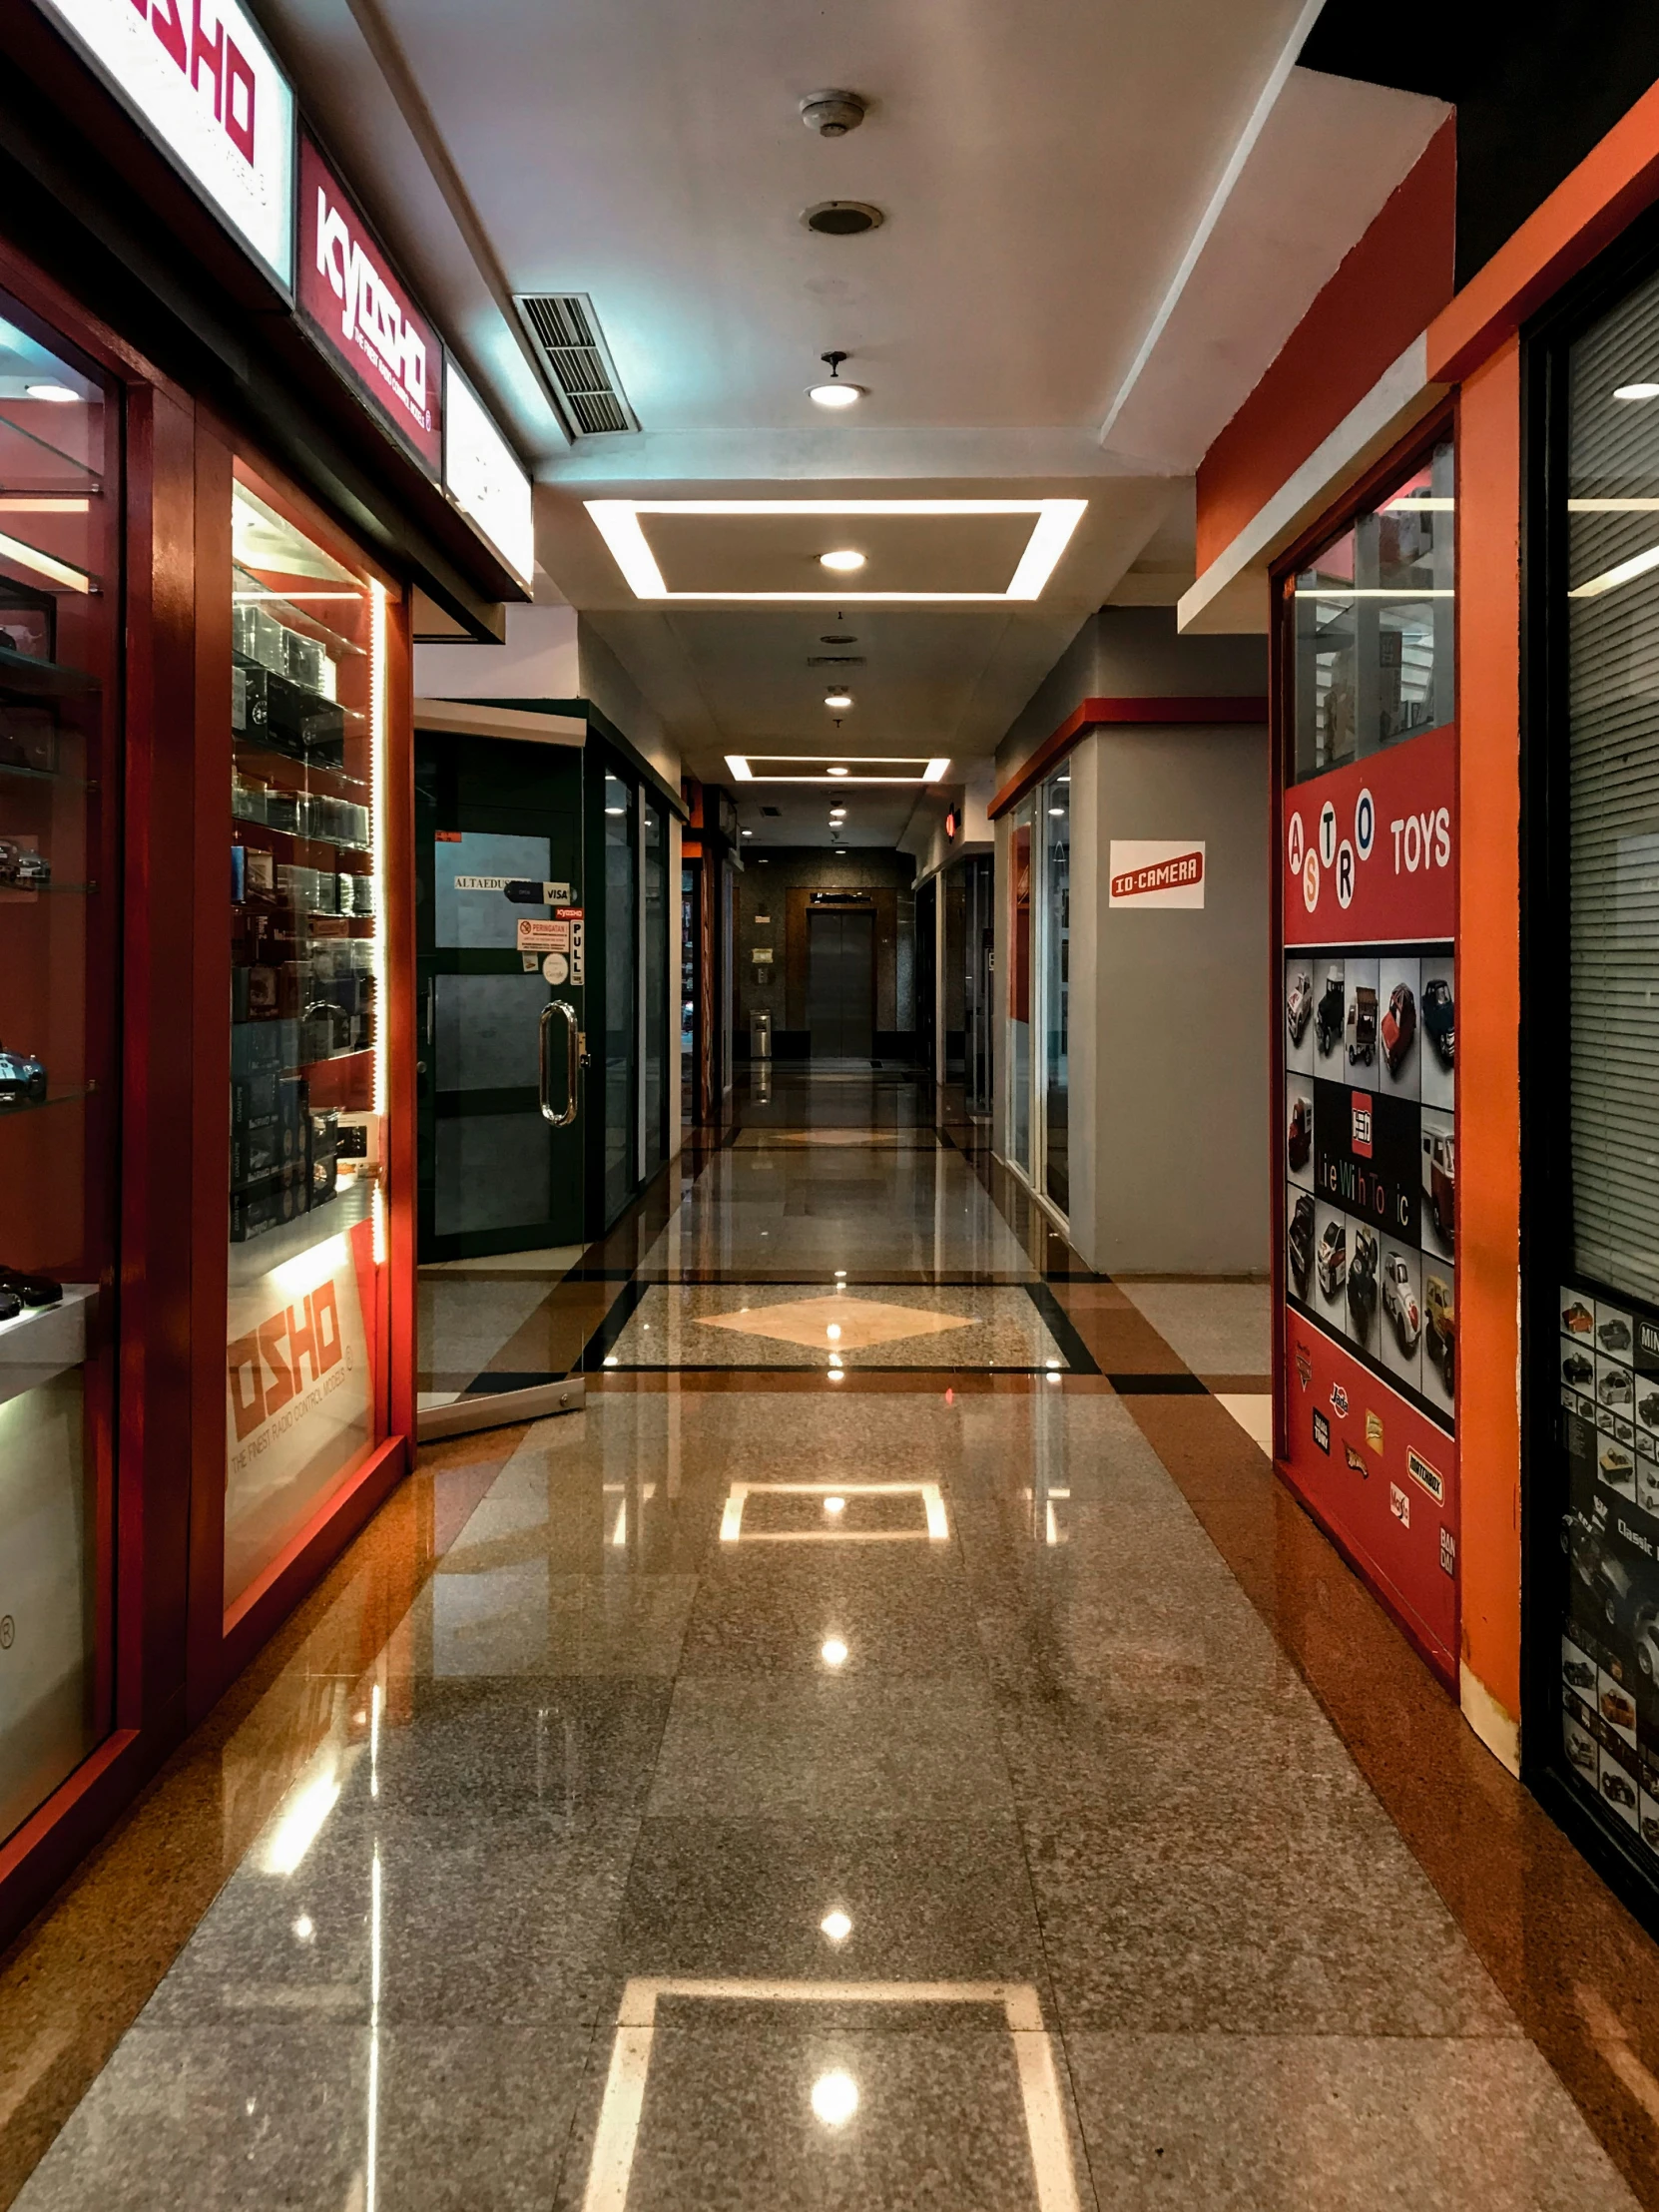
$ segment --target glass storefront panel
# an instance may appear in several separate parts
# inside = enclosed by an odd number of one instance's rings
[[[1529,1025],[1561,1025],[1567,1062],[1555,1090],[1556,1132],[1540,1191],[1558,1160],[1566,1204],[1555,1220],[1560,1269],[1533,1379],[1552,1410],[1559,1543],[1534,1539],[1535,1570],[1553,1577],[1550,1610],[1561,1630],[1548,1662],[1562,1707],[1557,1769],[1629,1851],[1650,1881],[1659,1881],[1659,1164],[1653,1139],[1653,1105],[1659,1073],[1659,415],[1652,376],[1659,340],[1659,276],[1650,277],[1565,349],[1565,511],[1551,518],[1565,572],[1555,574],[1550,619],[1565,644],[1564,725],[1549,758],[1556,887],[1536,936],[1555,944],[1564,892],[1567,945],[1546,992],[1533,985]]]
[[[278,494],[239,463],[233,497],[231,1179],[224,1596],[228,1609],[255,1587],[384,1435],[379,1321],[384,1261],[385,1066],[382,807],[385,735],[386,592],[300,526]]]
[[[1049,1199],[1064,1213],[1069,1208],[1069,944],[1070,769],[1062,768],[1044,787],[1040,821],[1043,834],[1042,929],[1042,975],[1044,1188]]]
[[[651,800],[643,801],[644,1049],[642,1066],[644,1139],[642,1172],[647,1179],[663,1164],[669,1034],[669,900],[667,824],[662,808]]]
[[[608,771],[603,782],[603,875],[605,988],[604,1081],[604,1201],[607,1226],[632,1199],[637,1178],[633,1080],[637,1040],[637,963],[638,919],[632,786]]]
[[[1032,1171],[1031,1054],[1033,804],[1026,800],[1013,814],[1010,836],[1009,970],[1007,992],[1007,1139],[1009,1159],[1028,1176]]]
[[[1315,776],[1451,722],[1454,714],[1454,451],[1448,438],[1372,510],[1360,515],[1307,563],[1294,579],[1294,782]]]
[[[0,298],[0,482],[6,495],[0,543],[0,1843],[69,1776],[111,1727],[115,1215],[119,753],[115,726],[121,605],[118,403],[112,389],[25,329],[22,314]]]

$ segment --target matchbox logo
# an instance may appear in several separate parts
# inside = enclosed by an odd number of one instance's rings
[[[305,1296],[299,1307],[288,1305],[228,1347],[228,1377],[231,1405],[237,1440],[242,1442],[309,1386],[317,1383],[341,1362],[342,1350],[334,1283],[330,1279]]]
[[[1356,1091],[1351,1093],[1352,1125],[1351,1148],[1356,1156],[1370,1160],[1374,1155],[1373,1135],[1373,1102],[1371,1093]]]
[[[1149,892],[1201,882],[1204,871],[1204,853],[1200,850],[1194,850],[1167,861],[1150,864],[1114,875],[1111,886],[1113,897],[1124,898],[1143,895]]]

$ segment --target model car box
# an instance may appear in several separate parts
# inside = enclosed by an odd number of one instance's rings
[[[242,1190],[231,1191],[231,1241],[244,1242],[287,1223],[308,1210],[308,1172],[302,1162],[278,1168]]]
[[[312,760],[335,766],[343,764],[344,713],[340,707],[259,666],[233,670],[233,730],[295,758]]]

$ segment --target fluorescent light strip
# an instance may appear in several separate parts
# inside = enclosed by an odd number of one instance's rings
[[[1659,546],[1653,546],[1568,591],[1567,597],[1574,600],[1595,598],[1635,580],[1659,567]]]
[[[1567,499],[1568,513],[1642,513],[1659,512],[1659,498],[1597,498]]]
[[[904,499],[849,501],[757,501],[735,500],[648,501],[595,499],[584,502],[631,590],[639,599],[731,603],[981,604],[1038,599],[1087,507],[1086,500]],[[848,591],[844,587],[808,591],[670,591],[638,521],[641,514],[722,516],[930,517],[1031,514],[1034,528],[1007,587],[1002,591],[978,592]]]
[[[726,756],[727,765],[736,782],[772,784],[783,783],[809,784],[834,790],[850,785],[928,785],[941,781],[951,765],[949,757],[933,757],[921,763],[914,757],[872,756],[864,757],[871,766],[893,766],[911,762],[920,768],[920,774],[880,776],[849,771],[832,777],[829,772],[831,760],[837,764],[851,756]],[[784,774],[771,772],[764,764],[774,761],[796,763],[822,771],[818,774]]]
[[[35,494],[7,493],[0,495],[0,511],[12,513],[65,514],[77,513],[84,514],[90,511],[90,498],[65,494]]]
[[[0,533],[0,557],[8,558],[50,580],[82,594],[90,594],[93,588],[92,580],[89,574],[5,533]]]

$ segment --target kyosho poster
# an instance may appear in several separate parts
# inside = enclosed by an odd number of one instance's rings
[[[1457,1656],[1455,934],[1457,852],[1454,731],[1444,726],[1287,789],[1282,808],[1282,1096],[1279,1102],[1283,1247],[1279,1384],[1287,1437],[1282,1471],[1370,1576],[1444,1678],[1455,1681]]]

